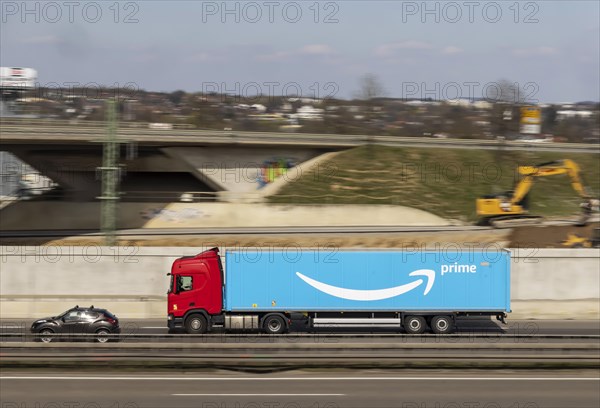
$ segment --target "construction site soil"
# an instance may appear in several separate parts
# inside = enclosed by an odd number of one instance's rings
[[[600,228],[600,223],[591,223],[585,226],[566,225],[562,226],[537,226],[521,227],[512,229],[509,237],[510,247],[528,247],[551,248],[560,248],[587,247],[590,243],[595,229]]]

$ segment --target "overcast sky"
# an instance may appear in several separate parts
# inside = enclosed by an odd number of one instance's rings
[[[252,93],[258,86],[263,93],[281,94],[299,87],[305,95],[352,97],[358,91],[358,79],[365,73],[377,74],[390,97],[483,97],[494,81],[505,78],[523,87],[529,100],[544,102],[600,100],[600,10],[598,1],[468,2],[342,1],[331,2],[299,1],[228,2],[224,11],[223,2],[159,1],[116,2],[54,2],[51,7],[42,2],[28,2],[25,10],[22,2],[3,1],[0,34],[0,65],[37,68],[40,84],[77,82],[123,85],[132,82],[146,90],[169,91],[180,89],[188,91],[209,90]]]

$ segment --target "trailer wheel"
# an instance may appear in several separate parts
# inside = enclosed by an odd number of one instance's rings
[[[206,319],[203,315],[199,314],[194,314],[185,319],[185,329],[188,334],[203,334],[207,332],[208,325]]]
[[[426,329],[427,325],[424,316],[407,316],[404,320],[404,327],[405,331],[409,334],[422,334]]]
[[[279,315],[270,315],[265,318],[263,322],[263,328],[266,334],[280,334],[284,332],[286,328],[285,322],[283,318]]]
[[[431,328],[434,334],[451,334],[454,330],[454,322],[451,316],[435,316],[431,321]]]

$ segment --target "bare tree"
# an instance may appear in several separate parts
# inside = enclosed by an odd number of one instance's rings
[[[487,87],[486,96],[489,102],[493,103],[490,120],[492,124],[492,129],[496,136],[500,136],[507,138],[513,137],[519,133],[520,113],[520,106],[526,105],[526,94],[517,82],[502,79]]]
[[[501,79],[488,87],[485,95],[490,102],[501,103],[512,105],[517,105],[525,103],[525,98],[526,94],[519,84],[505,79]]]
[[[385,90],[382,84],[376,75],[369,73],[361,77],[359,81],[360,85],[360,89],[357,97],[362,100],[369,101],[376,98],[381,97],[385,95]]]

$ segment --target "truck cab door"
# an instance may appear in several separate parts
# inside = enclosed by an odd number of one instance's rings
[[[214,312],[212,306],[214,294],[209,290],[208,286],[209,278],[208,274],[203,271],[196,273],[183,273],[176,276],[176,291],[171,298],[174,305],[177,305],[177,310],[183,313],[191,309],[203,309],[210,313]]]
[[[178,309],[184,311],[195,308],[197,303],[197,298],[196,290],[194,290],[194,285],[198,286],[197,285],[197,277],[192,274],[183,274],[176,276],[176,304]]]

